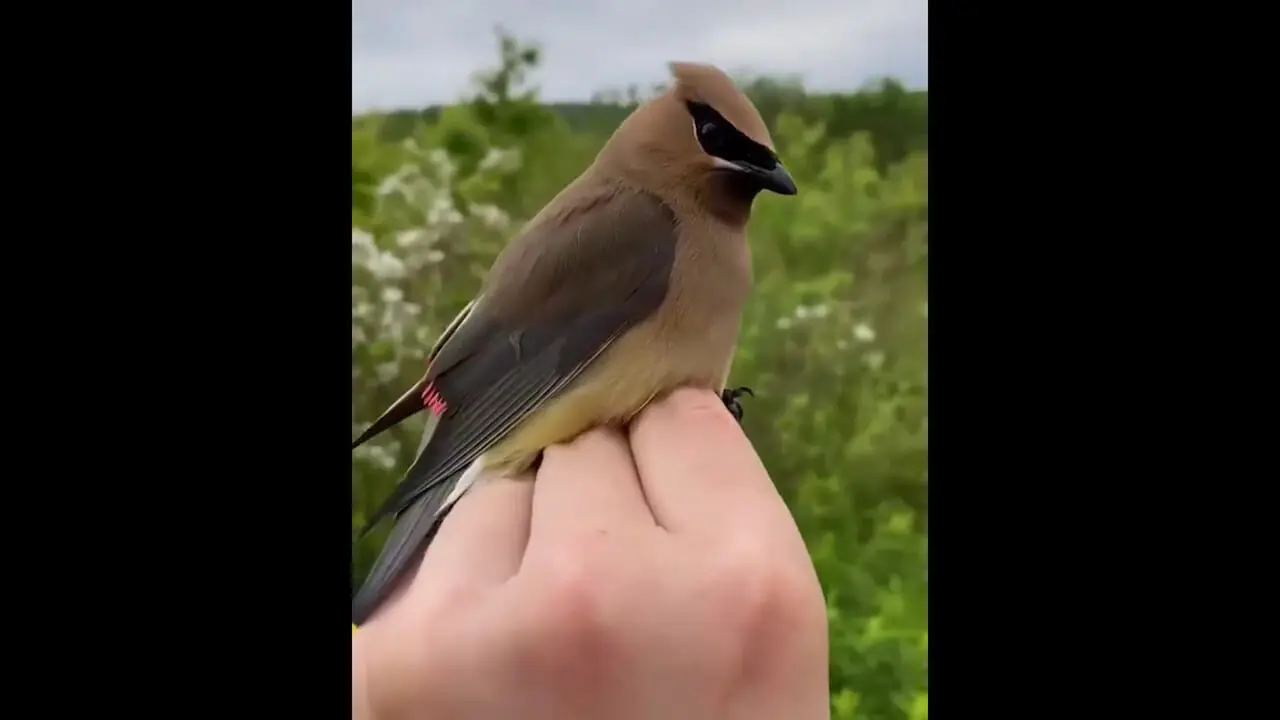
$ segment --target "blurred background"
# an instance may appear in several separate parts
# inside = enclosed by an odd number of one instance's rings
[[[605,139],[636,103],[662,88],[669,59],[712,62],[734,75],[759,108],[801,192],[793,198],[761,195],[749,229],[756,277],[730,382],[753,387],[743,423],[803,531],[826,594],[831,631],[831,700],[835,719],[920,720],[928,717],[927,530],[927,353],[928,143],[927,0],[657,1],[619,8],[584,0],[558,0],[526,5],[510,0],[455,5],[391,0],[365,0],[352,6],[352,436],[420,377],[426,352],[447,323],[473,295],[492,259],[513,231],[590,163]],[[412,460],[423,422],[417,417],[353,453],[352,532],[359,528]],[[363,577],[385,536],[385,527],[354,546],[353,588]]]

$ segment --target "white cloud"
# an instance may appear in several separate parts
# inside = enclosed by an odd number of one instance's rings
[[[658,0],[619,6],[605,0],[547,0],[538,4],[514,0],[491,0],[482,5],[398,0],[352,0],[352,109],[356,112],[373,108],[416,107],[452,100],[465,90],[472,73],[496,60],[495,25],[500,24],[521,39],[543,44],[543,61],[534,78],[547,100],[586,100],[594,91],[664,81],[668,60],[710,61],[731,72],[739,70],[801,76],[810,88],[851,89],[872,78],[893,74],[913,86],[927,86],[928,0],[698,0]]]

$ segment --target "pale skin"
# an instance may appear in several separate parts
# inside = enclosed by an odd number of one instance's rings
[[[568,718],[611,720],[823,720],[829,717],[826,614],[821,589],[797,527],[744,434],[715,393],[683,389],[646,409],[626,432],[599,429],[547,450],[536,481],[495,479],[479,483],[452,511],[418,569],[353,637],[353,718],[360,720],[564,720]]]

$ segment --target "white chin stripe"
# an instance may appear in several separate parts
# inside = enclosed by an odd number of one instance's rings
[[[737,164],[730,162],[718,157],[712,156],[713,164],[718,168],[742,172],[743,168]]]

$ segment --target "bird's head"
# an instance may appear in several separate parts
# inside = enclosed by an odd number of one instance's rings
[[[711,65],[673,61],[669,66],[674,82],[668,90],[640,106],[622,123],[601,152],[601,160],[655,190],[689,188],[712,204],[738,204],[747,209],[758,192],[765,190],[783,195],[795,195],[797,190],[794,180],[778,160],[769,131],[751,100],[739,90],[724,72]]]

